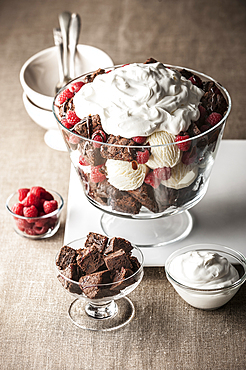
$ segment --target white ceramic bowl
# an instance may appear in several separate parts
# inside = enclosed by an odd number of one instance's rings
[[[57,47],[55,46],[43,50],[34,55],[25,62],[20,71],[20,81],[25,93],[32,102],[37,106],[52,111],[52,105],[55,94],[55,87],[59,79],[58,64],[58,56],[59,51]],[[113,65],[112,59],[103,51],[92,46],[79,44],[77,47],[77,52],[75,60],[75,72],[76,76],[80,75],[87,72],[93,71],[99,68],[109,67]]]
[[[23,96],[23,103],[28,114],[33,121],[46,130],[53,129],[58,129],[57,124],[52,111],[50,110],[44,109],[39,107],[32,102],[27,96],[24,91]]]
[[[165,269],[167,278],[179,295],[189,304],[194,307],[205,310],[214,310],[226,304],[237,292],[241,286],[246,280],[246,258],[239,252],[222,245],[204,244],[197,244],[196,245],[192,245],[180,249],[172,253],[168,258],[165,264]],[[190,251],[203,251],[217,253],[221,256],[226,258],[237,270],[239,274],[239,278],[235,282],[220,288],[208,288],[210,287],[196,288],[192,287],[187,283],[185,284],[180,282],[178,278],[171,273],[170,269],[170,265],[175,258]]]

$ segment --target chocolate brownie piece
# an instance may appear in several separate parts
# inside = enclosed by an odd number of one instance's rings
[[[58,255],[56,260],[56,264],[61,270],[65,270],[67,266],[68,266],[71,264],[76,264],[77,253],[76,250],[68,246],[63,246],[60,251]]]
[[[87,235],[87,238],[85,244],[85,248],[86,248],[93,245],[96,246],[99,251],[99,252],[103,253],[107,245],[108,241],[108,237],[105,236],[97,233],[91,232]]]
[[[64,287],[66,289],[73,293],[81,294],[81,291],[79,285],[70,281],[65,278],[67,278],[74,281],[78,281],[81,276],[80,270],[77,264],[75,263],[71,263],[63,270],[62,270],[60,275],[58,275],[58,279]]]
[[[122,249],[120,249],[115,252],[111,253],[106,256],[104,256],[104,260],[108,270],[119,270],[122,268],[120,267],[125,267],[127,269],[131,269],[133,268],[131,262],[127,253]]]
[[[79,145],[79,150],[82,155],[88,164],[95,166],[103,165],[106,161],[106,159],[102,157],[100,152],[100,148],[94,147],[93,142],[87,141],[82,139]]]
[[[163,212],[168,208],[171,206],[175,206],[176,205],[177,195],[177,190],[175,189],[169,188],[161,184],[160,185],[156,190],[155,188],[155,198],[158,204],[159,210],[159,212]]]
[[[203,91],[204,89],[205,93],[201,99],[202,105],[205,107],[209,114],[213,112],[215,112],[219,113],[223,116],[228,107],[228,106],[224,97],[213,81],[207,81],[209,82],[205,82],[203,86]]]
[[[118,250],[122,249],[128,254],[130,253],[133,248],[130,242],[127,240],[123,238],[118,237],[115,237],[111,238],[107,247],[105,250],[105,252],[106,254],[115,252]]]
[[[189,127],[188,129],[188,133],[190,137],[193,137],[201,134],[201,132],[196,123],[194,122],[192,122]],[[202,137],[198,139],[197,138],[196,146],[199,148],[204,148],[208,143],[208,139],[206,135]]]
[[[106,284],[110,282],[110,273],[107,269],[106,271],[100,271],[89,275],[83,276],[79,279],[80,288],[85,295],[89,298],[91,299],[100,298],[104,297],[108,295],[107,292],[109,289],[106,287],[101,287],[97,285],[102,284]]]
[[[133,273],[133,271],[124,267],[123,267],[119,270],[115,271],[112,282],[115,283],[109,288],[115,293],[113,294],[118,294],[121,290],[125,289],[125,288],[133,283],[134,283],[134,279],[126,279],[129,278]]]
[[[88,74],[86,77],[85,82],[88,83],[93,82],[93,81],[97,75],[104,74],[105,72],[105,70],[100,68],[98,70],[91,74]]]
[[[124,138],[120,136],[109,135],[107,142],[109,144],[113,144],[112,146],[104,145],[101,146],[101,154],[103,158],[110,159],[128,161],[132,161],[137,159],[136,150],[136,148],[132,148],[130,147],[138,145],[131,139]],[[123,147],[120,146],[122,145]]]
[[[85,117],[82,121],[81,123],[78,123],[73,131],[78,134],[86,138],[91,138],[94,132],[98,130],[103,130],[101,123],[100,117],[97,113],[96,115],[90,116]]]
[[[109,190],[110,204],[111,205],[113,210],[120,212],[134,214],[138,214],[142,206],[140,202],[129,194],[129,193],[125,191],[120,191],[112,186]]]
[[[130,260],[133,267],[133,272],[135,272],[140,268],[140,264],[137,258],[138,257],[132,256],[130,256]]]
[[[78,266],[80,267],[83,273],[88,274],[92,273],[98,270],[100,266],[104,264],[103,256],[99,251],[96,245],[93,244],[93,245],[83,249],[78,249],[77,262]]]
[[[105,206],[109,205],[108,202],[108,197],[109,199],[108,192],[108,187],[110,187],[111,186],[107,180],[105,180],[102,182],[94,183],[90,181],[88,183],[89,186],[88,195],[90,197],[97,202]]]
[[[153,187],[145,183],[143,183],[140,187],[134,190],[127,191],[144,206],[154,213],[158,213],[159,211],[158,203],[157,203],[155,199],[155,195]]]

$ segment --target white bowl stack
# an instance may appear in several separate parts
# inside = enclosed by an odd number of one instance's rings
[[[59,50],[55,46],[42,50],[27,60],[22,67],[20,73],[20,81],[23,88],[23,101],[26,111],[33,121],[46,130],[44,138],[47,145],[54,149],[63,151],[66,150],[65,144],[59,131],[57,123],[52,111],[52,106],[55,95],[55,87],[59,79],[58,62]],[[79,44],[77,50],[75,61],[75,72],[76,76],[101,68],[113,66],[113,61],[105,52],[92,46]]]

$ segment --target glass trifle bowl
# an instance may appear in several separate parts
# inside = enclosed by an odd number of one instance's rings
[[[226,121],[231,109],[231,99],[226,89],[210,77],[192,70],[170,65],[164,65],[150,58],[144,63],[117,66],[98,70],[78,77],[63,88],[54,99],[53,110],[69,152],[71,160],[82,183],[84,193],[90,203],[102,211],[101,226],[104,233],[108,235],[118,235],[129,240],[138,246],[161,246],[178,241],[186,237],[192,229],[192,218],[188,210],[199,202],[204,196],[207,190],[211,172],[223,133]]]

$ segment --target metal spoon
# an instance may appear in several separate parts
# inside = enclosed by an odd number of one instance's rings
[[[57,53],[58,59],[58,65],[59,77],[59,81],[56,86],[55,90],[56,94],[64,84],[64,79],[63,60],[63,45],[61,31],[59,28],[54,28],[53,31],[54,42],[58,49],[58,55]]]
[[[71,13],[69,12],[64,12],[59,15],[59,20],[61,32],[63,43],[63,68],[64,76],[63,87],[68,81],[72,80],[71,79],[68,73],[68,33],[71,17]]]
[[[81,20],[79,15],[74,13],[73,13],[71,17],[71,19],[69,31],[69,47],[70,57],[70,61],[69,65],[70,69],[69,75],[72,79],[76,77],[75,74],[75,56],[79,37],[81,26]]]

